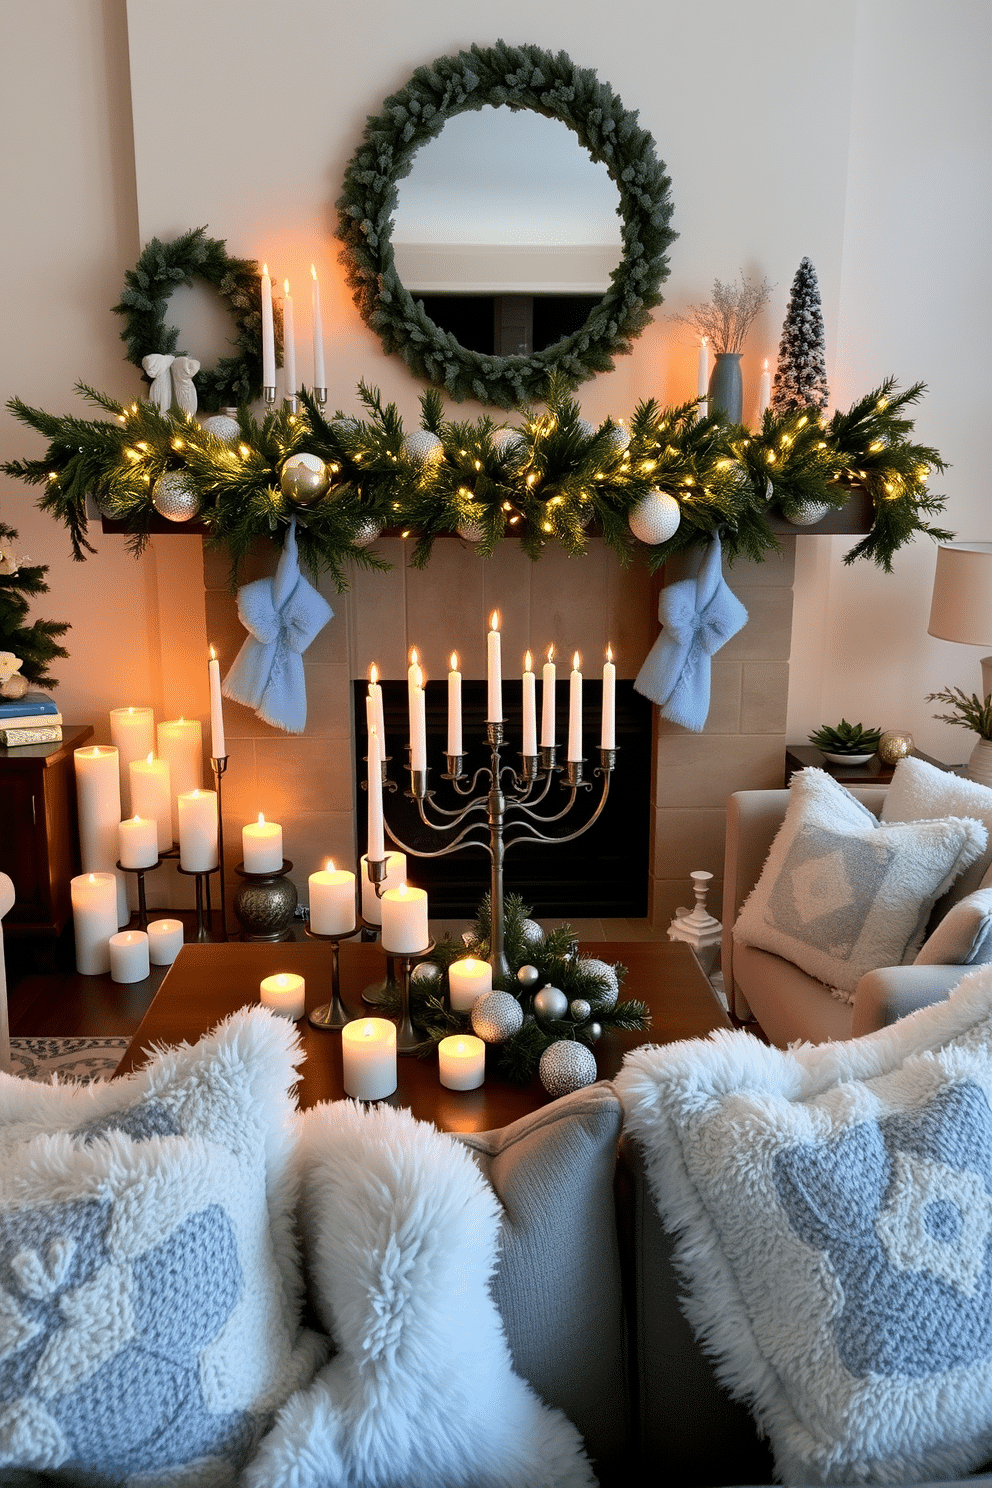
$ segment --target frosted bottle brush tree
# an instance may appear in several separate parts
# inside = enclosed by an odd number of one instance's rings
[[[803,257],[794,279],[781,339],[771,401],[772,410],[779,416],[805,408],[826,409],[829,397],[829,389],[826,375],[824,330],[820,294],[815,269],[809,257]]]

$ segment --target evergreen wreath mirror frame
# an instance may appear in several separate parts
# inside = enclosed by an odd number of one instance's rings
[[[468,397],[506,409],[543,398],[552,372],[574,385],[613,368],[615,355],[630,353],[631,343],[651,320],[650,310],[662,301],[660,286],[668,276],[667,248],[678,235],[671,229],[670,180],[655,152],[654,140],[594,71],[577,67],[564,52],[553,54],[531,45],[512,47],[500,40],[493,48],[476,46],[417,69],[406,87],[386,99],[380,114],[369,117],[360,145],[347,168],[338,207],[341,258],[363,319],[379,336],[386,353],[399,353],[415,375],[445,390],[456,402]],[[603,163],[619,192],[622,253],[607,292],[580,329],[538,353],[504,357],[470,351],[432,321],[398,278],[391,237],[398,182],[409,173],[415,155],[454,115],[488,106],[533,110],[570,128],[595,162]]]

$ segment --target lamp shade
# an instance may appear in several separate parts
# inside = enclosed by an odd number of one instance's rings
[[[965,644],[992,645],[992,542],[954,542],[938,546],[928,633],[939,638]]]

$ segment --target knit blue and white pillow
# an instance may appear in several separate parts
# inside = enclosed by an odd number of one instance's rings
[[[292,1027],[259,1008],[237,1014],[195,1046],[166,1051],[132,1077],[95,1086],[42,1086],[0,1075],[0,1468],[45,1471],[92,1485],[232,1484],[287,1395],[310,1378],[324,1355],[320,1340],[300,1326],[301,1279],[292,1225],[295,1188],[290,1172],[298,1043]]]
[[[618,1081],[628,1130],[644,1148],[653,1198],[665,1223],[677,1236],[676,1258],[687,1287],[685,1311],[725,1384],[750,1406],[770,1439],[781,1481],[808,1483],[897,1483],[960,1476],[992,1458],[992,967],[965,977],[948,999],[863,1039],[780,1051],[743,1032],[630,1053]]]

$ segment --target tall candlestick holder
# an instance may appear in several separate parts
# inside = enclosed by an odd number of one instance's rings
[[[584,779],[584,760],[569,760],[563,767],[557,763],[555,746],[542,746],[538,755],[522,755],[519,769],[501,763],[505,724],[489,720],[486,725],[490,764],[477,770],[469,781],[461,754],[446,754],[447,770],[441,777],[466,804],[451,808],[440,806],[428,784],[429,770],[410,768],[411,788],[406,794],[414,800],[421,822],[440,837],[454,832],[452,840],[432,850],[411,847],[390,830],[388,835],[406,854],[432,859],[473,847],[489,854],[491,868],[490,891],[491,924],[489,960],[495,977],[508,978],[511,970],[504,947],[503,865],[506,852],[526,843],[559,845],[580,838],[596,823],[606,805],[618,750],[600,747],[600,762],[593,772],[601,780],[600,798],[589,818],[573,832],[550,833],[543,829],[568,817],[583,792],[593,791],[593,782]],[[558,776],[559,786],[569,794],[559,810],[549,794]],[[386,872],[383,864],[369,863],[370,876],[377,889]],[[382,868],[378,881],[372,869]]]
[[[212,942],[214,938],[211,928],[212,914],[210,879],[213,874],[219,871],[218,867],[208,870],[184,870],[181,865],[177,865],[177,873],[195,878],[195,897],[197,920],[196,941],[202,943]]]
[[[327,1030],[339,1030],[352,1020],[340,999],[340,945],[342,941],[350,939],[358,933],[357,928],[346,932],[324,934],[312,931],[308,918],[304,923],[306,938],[329,944],[331,948],[331,1001],[311,1011],[307,1020],[315,1027]]]
[[[432,939],[425,948],[414,953],[402,953],[383,951],[387,956],[391,956],[398,970],[397,983],[400,995],[400,1006],[396,1046],[398,1055],[417,1055],[427,1052],[432,1044],[432,1040],[424,1038],[415,1028],[412,1021],[410,1006],[411,972],[415,963],[425,958],[433,951],[435,943]]]
[[[148,915],[146,899],[145,874],[154,870],[161,866],[163,859],[160,855],[154,863],[138,868],[134,868],[124,865],[118,860],[115,865],[118,870],[125,873],[132,873],[136,874],[138,905],[137,911],[138,917],[138,929],[147,930],[148,922]]]
[[[210,762],[214,780],[217,799],[218,829],[219,894],[220,902],[221,928],[221,940],[226,942],[228,938],[226,911],[226,883],[223,828],[222,778],[226,771],[228,762],[228,755],[211,758]]]

